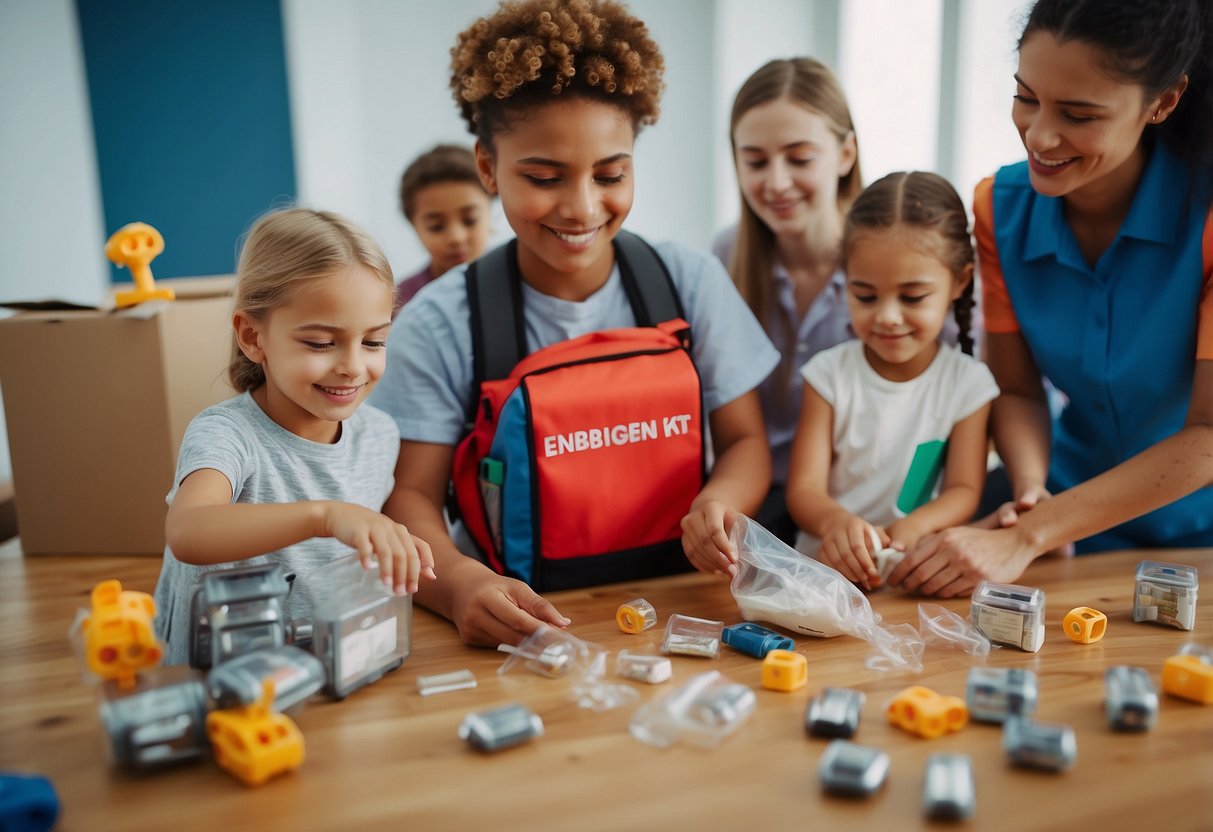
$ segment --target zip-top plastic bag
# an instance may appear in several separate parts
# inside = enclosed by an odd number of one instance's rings
[[[744,619],[773,623],[788,630],[818,637],[830,637],[845,634],[868,641],[875,649],[865,662],[870,669],[921,671],[924,643],[917,630],[910,624],[884,625],[864,594],[836,570],[789,547],[752,519],[741,515],[731,530],[730,539],[738,554],[737,572],[731,583],[731,589]]]

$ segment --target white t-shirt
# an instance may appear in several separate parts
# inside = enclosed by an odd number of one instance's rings
[[[833,407],[832,443],[833,455],[828,484],[829,495],[848,511],[877,526],[886,526],[913,510],[911,491],[921,472],[938,463],[954,426],[1000,395],[988,366],[944,343],[928,368],[914,379],[899,383],[881,377],[867,362],[862,341],[849,341],[815,355],[801,370],[802,377]],[[796,549],[815,556],[821,541],[801,531]],[[937,477],[927,488],[937,488]]]

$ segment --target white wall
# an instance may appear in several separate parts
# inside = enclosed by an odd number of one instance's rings
[[[746,76],[769,58],[811,54],[837,70],[855,111],[866,181],[897,168],[937,169],[950,176],[967,201],[978,178],[1023,155],[1009,117],[1015,42],[1025,0],[634,0],[630,7],[646,22],[666,55],[667,87],[660,122],[640,136],[637,147],[637,200],[628,226],[655,239],[675,239],[706,248],[716,230],[736,217],[737,197],[726,129],[731,99]],[[397,206],[398,177],[409,160],[439,141],[471,142],[447,88],[449,51],[459,30],[497,6],[495,0],[282,0],[300,202],[345,213],[370,230],[383,244],[398,274],[413,272],[426,258]],[[108,268],[101,253],[105,236],[83,66],[73,0],[0,0],[0,246],[0,300],[56,297],[96,304],[108,289]],[[7,447],[0,433],[0,481],[11,476]],[[944,14],[950,15],[956,42],[945,40]],[[503,240],[510,231],[498,215],[494,235]],[[939,74],[944,66],[957,68],[946,79]]]

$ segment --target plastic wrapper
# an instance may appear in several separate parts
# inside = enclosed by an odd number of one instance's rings
[[[411,597],[397,597],[384,586],[376,569],[364,569],[356,558],[344,558],[313,573],[309,581],[313,586],[313,651],[323,664],[327,678],[324,692],[335,698],[342,698],[399,667],[411,653]]]
[[[629,732],[640,741],[659,747],[669,747],[681,741],[702,748],[714,747],[738,729],[752,714],[756,704],[755,692],[746,685],[733,682],[715,670],[693,676],[670,693],[640,707],[630,721]]]
[[[607,650],[600,645],[584,641],[565,631],[546,625],[541,625],[516,647],[502,644],[497,649],[510,655],[498,669],[498,674],[505,675],[523,670],[551,679],[567,677],[571,680],[571,697],[580,707],[603,711],[632,704],[638,699],[638,693],[629,686],[605,682]]]
[[[985,657],[990,653],[991,641],[963,617],[937,604],[931,603],[920,603],[918,607],[919,619],[919,631],[925,645],[959,648],[974,656]]]
[[[837,571],[794,550],[750,518],[742,516],[734,525],[730,536],[739,558],[737,572],[732,581],[731,588],[742,615],[747,620],[769,622],[788,630],[818,637],[830,637],[845,634],[868,641],[875,650],[866,660],[869,669],[921,671],[924,643],[917,630],[910,624],[884,625],[862,592]]]

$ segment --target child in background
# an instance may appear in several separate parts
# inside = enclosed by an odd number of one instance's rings
[[[989,412],[998,391],[988,367],[971,357],[970,315],[972,307],[974,256],[965,207],[951,185],[935,174],[916,172],[889,174],[861,193],[848,214],[842,242],[851,320],[858,339],[817,354],[800,370],[805,381],[802,412],[793,447],[788,489],[788,508],[802,531],[796,546],[868,589],[880,581],[874,561],[877,544],[905,550],[929,533],[970,520],[976,510],[984,482]],[[939,341],[950,308],[961,326],[960,349]],[[943,477],[937,496],[932,496],[942,467]]]
[[[416,158],[405,170],[400,185],[401,209],[431,258],[427,266],[417,273],[402,280],[397,287],[393,316],[423,287],[453,267],[479,258],[484,252],[489,236],[491,198],[481,184],[473,155],[466,147],[442,143]]]
[[[528,352],[599,330],[636,326],[612,245],[632,207],[635,184],[634,151],[637,132],[658,117],[664,62],[644,23],[611,0],[526,0],[504,4],[463,31],[452,53],[452,90],[470,130],[475,133],[477,166],[487,190],[499,194],[503,211],[516,236],[516,260]],[[476,400],[466,270],[459,267],[437,281],[405,308],[389,342],[389,369],[373,400],[395,417],[402,441],[394,494],[385,509],[429,541],[444,579],[424,585],[417,597],[422,604],[453,621],[466,643],[515,644],[544,622],[562,627],[570,622],[526,583],[497,573],[455,547],[442,514],[456,447],[464,433],[470,403]],[[755,387],[772,371],[778,356],[716,258],[670,242],[655,246],[690,324],[694,365],[701,379],[702,407],[714,441],[715,464],[681,520],[681,552],[670,557],[726,578],[737,568],[727,532],[737,512],[753,513],[769,486],[769,456]]]
[[[168,644],[168,662],[185,662],[188,652],[190,597],[197,580],[208,571],[236,565],[277,562],[297,576],[287,602],[290,617],[310,616],[309,574],[353,549],[366,567],[377,559],[383,583],[398,594],[416,591],[420,575],[434,576],[429,547],[380,511],[391,490],[399,443],[393,420],[373,407],[360,407],[384,371],[393,295],[392,273],[380,248],[363,232],[336,214],[291,208],[264,216],[250,229],[238,263],[230,382],[242,395],[204,410],[192,420],[183,438],[166,521],[167,548],[156,591],[158,635]]]

